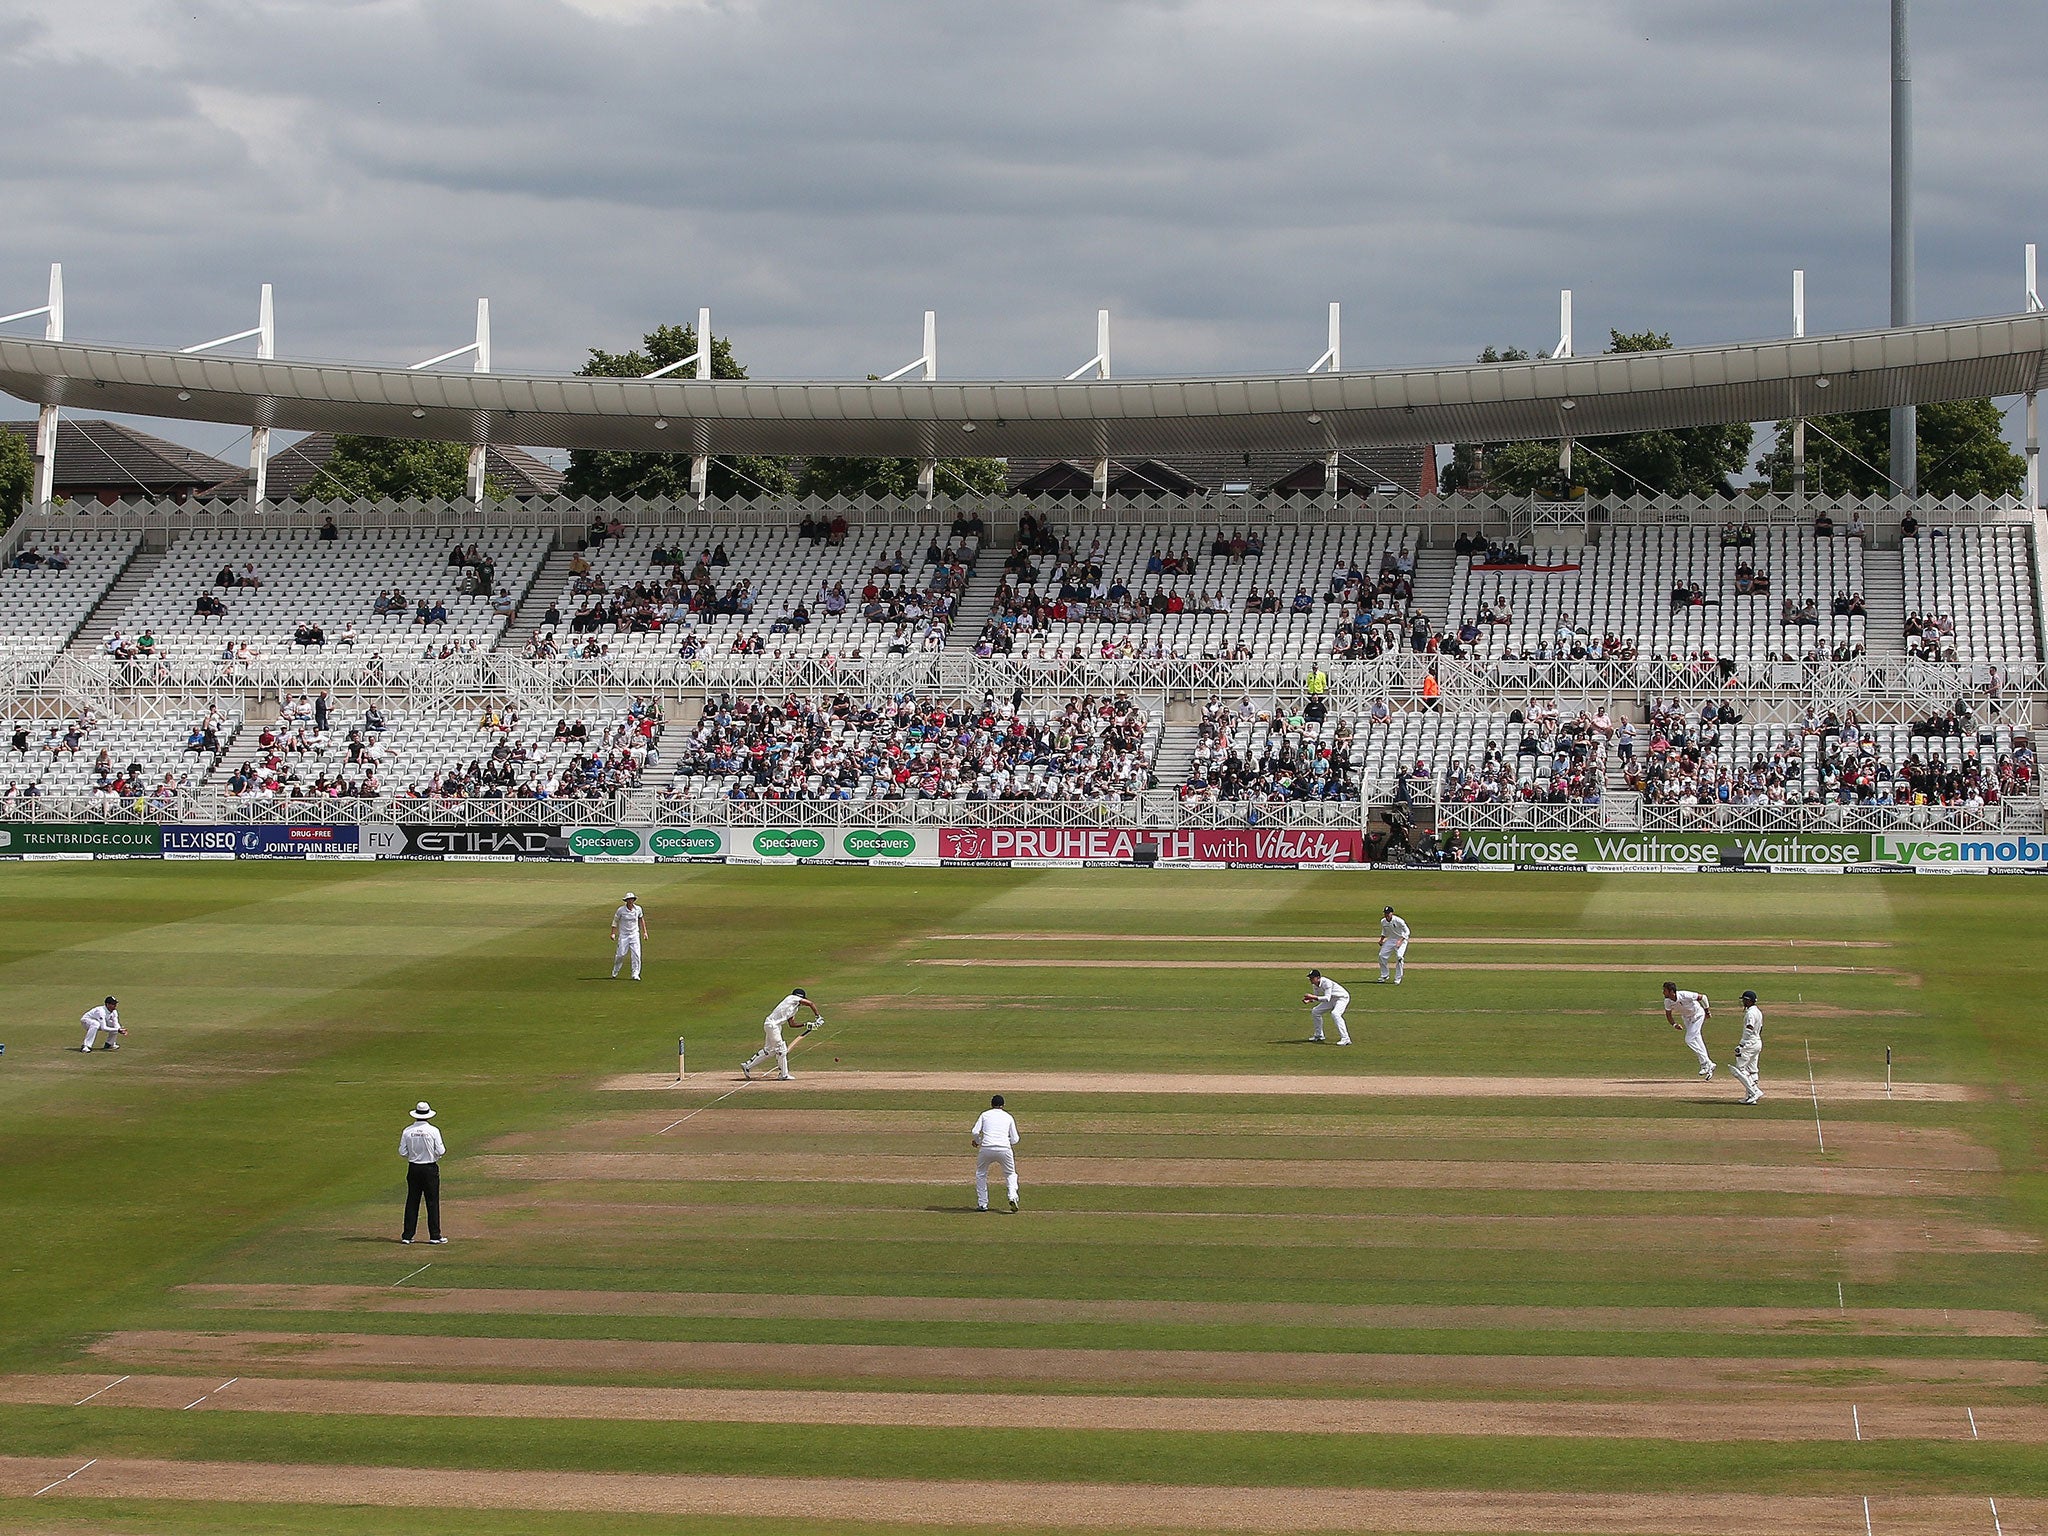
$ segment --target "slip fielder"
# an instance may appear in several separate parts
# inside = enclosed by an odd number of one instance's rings
[[[804,988],[796,987],[771,1011],[764,1021],[764,1046],[742,1065],[742,1077],[751,1081],[752,1069],[772,1055],[777,1059],[778,1079],[787,1080],[793,1076],[788,1067],[788,1048],[783,1035],[783,1026],[793,1020],[800,1008],[811,1010],[812,1020],[805,1032],[823,1023],[822,1014],[808,998]]]
[[[637,903],[635,893],[627,892],[613,916],[610,933],[616,945],[611,977],[617,979],[623,964],[630,958],[632,980],[641,980],[641,957],[642,935],[646,925],[646,913]]]
[[[1313,1030],[1312,1043],[1321,1043],[1325,1040],[1324,1021],[1326,1017],[1333,1023],[1337,1032],[1337,1044],[1341,1046],[1352,1044],[1345,1021],[1345,1013],[1350,997],[1349,991],[1316,969],[1307,972],[1310,988],[1302,1001],[1312,1004],[1311,1017]]]
[[[970,1138],[977,1151],[975,1183],[977,1211],[988,1211],[989,1177],[991,1168],[1000,1169],[1006,1178],[1009,1209],[1013,1214],[1019,1211],[1019,1188],[1014,1149],[1020,1138],[1016,1122],[1004,1107],[1004,1095],[992,1095],[989,1109],[978,1118],[970,1133]]]
[[[101,1049],[118,1050],[120,1045],[114,1037],[128,1033],[119,1020],[116,997],[107,996],[102,1005],[95,1007],[82,1016],[80,1021],[84,1028],[84,1040],[79,1050],[90,1054],[101,1034],[108,1037]]]
[[[1391,980],[1394,985],[1401,984],[1405,969],[1405,956],[1410,936],[1410,929],[1406,922],[1396,914],[1392,905],[1386,905],[1383,910],[1378,958],[1380,970],[1378,981],[1383,984]],[[1392,967],[1391,978],[1389,974],[1390,962]]]

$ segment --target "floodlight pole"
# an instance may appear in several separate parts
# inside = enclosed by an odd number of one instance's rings
[[[1328,305],[1328,344],[1325,351],[1307,370],[1312,374],[1325,368],[1332,373],[1341,372],[1341,340],[1340,303],[1333,301]],[[1324,492],[1331,505],[1335,506],[1339,499],[1340,450],[1331,449],[1326,452],[1324,460],[1325,473]]]
[[[1912,86],[1908,24],[1909,0],[1891,0],[1892,109],[1891,172],[1891,325],[1896,328],[1915,324],[1915,242],[1913,196],[1913,161]],[[1913,405],[1895,407],[1890,414],[1890,475],[1900,493],[1908,497],[1918,495],[1917,440],[1917,413]]]
[[[2025,395],[2025,449],[2027,465],[2027,498],[2029,510],[2039,513],[2042,509],[2038,392],[2030,391]],[[2036,244],[2030,243],[2025,247],[2024,279],[2026,313],[2041,313],[2044,307],[2039,291]]]
[[[1807,492],[1806,439],[1807,419],[1802,415],[1794,418],[1792,438],[1792,464],[1793,496],[1797,505],[1804,507]],[[1805,338],[1805,273],[1803,269],[1795,269],[1793,276],[1793,317],[1795,338]]]
[[[1076,381],[1093,370],[1095,377],[1105,379],[1110,376],[1110,311],[1106,308],[1098,310],[1096,354],[1066,377],[1067,382]],[[1106,454],[1096,459],[1094,465],[1094,495],[1099,505],[1106,507],[1108,498],[1109,460]]]
[[[696,328],[696,350],[688,356],[656,369],[642,377],[647,381],[657,380],[687,368],[694,368],[693,377],[701,381],[711,378],[712,344],[710,330],[710,311],[708,307],[699,307]],[[691,494],[701,512],[707,496],[709,455],[701,452],[692,455],[690,480]],[[665,422],[657,421],[657,428],[665,426]]]
[[[253,328],[182,349],[184,354],[196,354],[252,338],[256,340],[258,360],[273,360],[275,353],[273,287],[266,282],[260,288],[258,324]],[[267,472],[271,428],[260,425],[251,428],[250,470],[251,474],[251,505],[260,510],[267,500]]]
[[[46,507],[53,498],[54,474],[59,408],[54,404],[45,404],[39,409],[34,451],[33,505]],[[45,305],[0,317],[0,325],[40,316],[46,317],[45,340],[63,341],[64,303],[61,264],[53,263],[50,269],[48,297]]]
[[[1553,359],[1570,359],[1573,354],[1572,290],[1561,290],[1560,303],[1560,342],[1551,355]],[[1573,439],[1568,430],[1560,435],[1559,465],[1562,487],[1568,496],[1571,481],[1573,452]],[[1565,408],[1571,409],[1568,401]]]
[[[923,316],[923,347],[920,355],[904,366],[882,377],[880,382],[895,382],[914,370],[922,369],[922,379],[928,382],[936,379],[936,311],[926,310]],[[932,504],[935,492],[936,457],[928,456],[920,460],[918,484],[919,495],[928,508]]]

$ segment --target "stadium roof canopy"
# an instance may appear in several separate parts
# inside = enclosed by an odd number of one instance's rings
[[[1084,460],[1206,453],[1301,453],[1437,442],[1556,438],[1848,412],[2035,391],[2048,384],[2048,312],[1783,341],[1453,367],[1214,378],[1086,379],[1069,382],[650,380],[475,373],[229,357],[0,336],[0,388],[31,403],[232,424],[459,442],[646,451],[917,457],[973,455]]]

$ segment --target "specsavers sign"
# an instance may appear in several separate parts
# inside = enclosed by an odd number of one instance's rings
[[[1883,866],[1975,871],[2048,868],[2048,839],[2034,836],[1915,833],[1834,834],[1562,834],[1478,831],[1465,834],[1467,856],[1479,863],[1590,865],[1691,868],[1721,864],[1727,855],[1738,854],[1746,865],[1780,868]]]

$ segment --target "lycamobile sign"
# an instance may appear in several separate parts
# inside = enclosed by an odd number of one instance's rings
[[[1873,862],[1966,868],[2033,867],[2048,863],[2048,841],[2010,834],[1942,836],[1909,833],[1903,836],[1886,833],[1872,836]]]
[[[688,829],[661,829],[652,833],[649,839],[649,849],[656,858],[694,858],[717,857],[725,851],[723,837],[717,830],[704,828]]]
[[[809,829],[790,830],[772,829],[759,832],[754,839],[754,852],[764,858],[784,858],[803,859],[819,857],[825,852],[826,840],[823,834]]]
[[[917,850],[916,835],[910,831],[901,829],[873,829],[863,828],[846,831],[841,840],[846,856],[857,859],[902,859],[914,855]]]
[[[574,828],[568,834],[568,846],[571,853],[579,858],[632,858],[641,852],[641,835],[632,829],[620,828]]]

